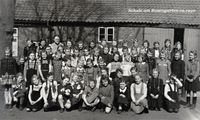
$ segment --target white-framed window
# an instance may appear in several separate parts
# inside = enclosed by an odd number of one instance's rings
[[[99,43],[102,39],[106,39],[108,43],[109,42],[112,42],[114,39],[114,27],[99,27],[98,30],[98,39]]]
[[[12,47],[12,56],[18,57],[16,56],[18,56],[19,42],[18,44],[19,38],[19,29],[17,28],[13,28],[13,34]]]

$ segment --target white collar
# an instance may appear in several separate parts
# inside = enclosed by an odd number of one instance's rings
[[[126,86],[123,90],[121,89],[120,88],[120,92],[125,93],[125,92],[127,88]]]

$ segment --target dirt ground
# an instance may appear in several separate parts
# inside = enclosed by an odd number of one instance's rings
[[[159,112],[157,111],[150,111],[149,114],[136,115],[132,112],[131,111],[119,114],[118,115],[114,109],[110,114],[106,114],[97,110],[95,112],[85,111],[85,110],[80,112],[77,110],[76,110],[69,112],[59,113],[59,111],[49,112],[43,112],[42,110],[40,111],[35,113],[31,112],[29,113],[24,110],[22,111],[20,111],[16,108],[15,107],[11,110],[4,109],[4,102],[3,93],[1,89],[0,94],[0,104],[0,120],[81,120],[79,119],[84,120],[200,120],[200,97],[198,97],[198,102],[197,107],[195,110],[191,110],[187,108],[183,108],[183,106],[181,106],[179,113],[167,113],[165,110],[161,109],[163,110]]]

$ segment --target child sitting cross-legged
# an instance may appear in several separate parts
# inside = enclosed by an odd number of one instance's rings
[[[62,85],[61,83],[58,87],[58,100],[60,107],[60,111],[61,113],[64,112],[65,107],[67,111],[70,111],[71,106],[72,88],[70,81],[70,78],[68,76],[64,76],[66,77],[62,80]]]
[[[101,80],[101,84],[99,90],[99,94],[100,100],[99,107],[100,109],[104,109],[107,114],[111,112],[112,110],[114,98],[114,88],[112,84],[111,83],[111,82],[108,77],[102,77]]]
[[[92,112],[96,110],[96,106],[100,101],[100,99],[98,97],[99,91],[97,87],[96,86],[96,82],[94,80],[90,80],[87,86],[86,86],[82,96],[82,98],[84,102],[82,107],[88,109],[92,111]]]

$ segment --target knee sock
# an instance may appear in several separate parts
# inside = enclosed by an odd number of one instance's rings
[[[8,104],[12,104],[12,97],[10,89],[8,92]]]
[[[22,106],[24,101],[24,97],[20,97],[20,105]]]
[[[5,90],[4,92],[5,104],[8,104],[9,103],[8,96],[8,91]]]
[[[197,99],[197,97],[193,97],[193,102],[192,100],[193,105],[196,105]]]
[[[190,96],[187,96],[186,99],[187,104],[190,104]]]

